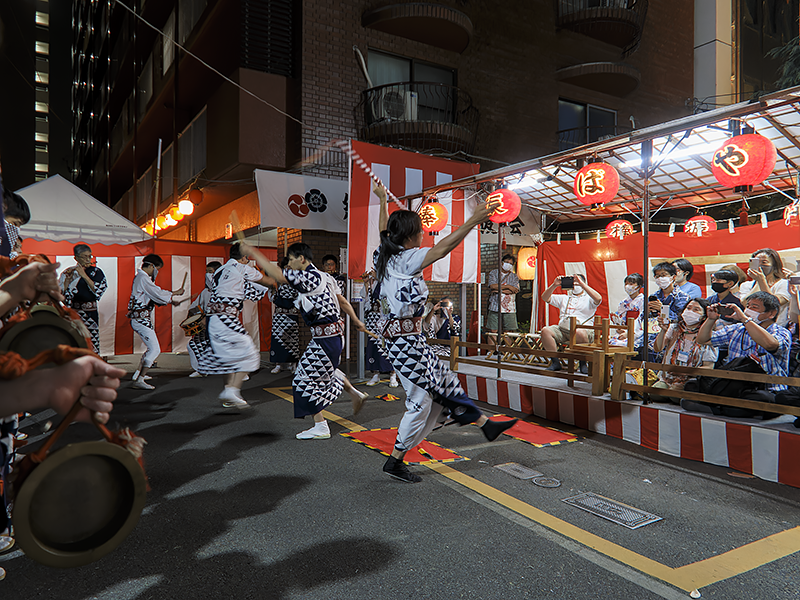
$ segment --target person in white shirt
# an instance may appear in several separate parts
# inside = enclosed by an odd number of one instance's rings
[[[164,290],[154,283],[159,270],[164,264],[160,256],[152,253],[144,257],[141,267],[134,277],[127,315],[131,322],[132,329],[139,335],[146,347],[146,351],[142,356],[139,366],[133,376],[133,389],[151,390],[155,388],[144,380],[147,372],[159,355],[161,351],[158,339],[151,320],[151,311],[155,305],[164,305],[169,304],[178,305],[182,302],[174,297],[184,294],[184,288],[174,291]]]
[[[791,296],[788,280],[784,278],[784,272],[782,260],[779,253],[769,247],[755,251],[750,257],[759,260],[759,269],[748,269],[747,273],[752,279],[741,284],[739,296],[743,303],[752,293],[760,291],[767,292],[778,298],[781,306],[775,324],[785,327],[789,319],[789,304]]]
[[[642,292],[643,280],[643,276],[638,273],[631,273],[624,278],[624,286],[627,297],[620,302],[617,310],[610,315],[611,320],[614,324],[623,326],[627,325],[627,318],[635,318],[634,333],[635,339],[642,335],[642,316],[644,297]],[[612,345],[627,346],[627,329],[620,328],[615,330],[610,342]]]
[[[199,314],[204,316],[208,314],[209,310],[209,305],[214,286],[213,275],[217,269],[223,265],[218,261],[212,261],[206,264],[205,284],[203,289],[195,298],[191,303],[188,310],[187,317]],[[203,377],[205,376],[195,370],[188,377],[195,378]],[[205,335],[204,331],[197,335]]]
[[[568,289],[568,294],[553,294],[556,288],[562,285],[562,276],[558,276],[542,295],[542,300],[560,311],[558,324],[543,328],[541,334],[543,348],[548,351],[556,352],[559,344],[568,344],[569,337],[570,318],[575,316],[579,325],[589,323],[592,319],[602,300],[601,295],[587,284],[584,275],[578,274],[573,277],[574,288]],[[593,341],[594,337],[594,330],[578,329],[576,333],[576,342],[583,344]],[[559,359],[554,357],[547,369],[557,371],[562,369]],[[588,365],[586,361],[580,361],[579,368],[582,373],[588,373]]]

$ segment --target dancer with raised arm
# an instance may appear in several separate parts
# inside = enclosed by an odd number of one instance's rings
[[[380,200],[380,244],[375,261],[375,268],[383,299],[388,303],[390,312],[384,332],[388,353],[406,394],[406,411],[399,426],[394,448],[383,469],[388,475],[405,482],[414,483],[421,481],[421,477],[409,471],[403,461],[406,452],[420,443],[433,429],[446,409],[453,420],[462,425],[473,423],[480,427],[488,440],[492,441],[516,423],[517,419],[500,422],[488,420],[462,389],[458,379],[445,362],[439,360],[427,342],[421,325],[429,291],[421,274],[425,268],[446,256],[459,245],[473,228],[488,219],[499,203],[480,204],[465,223],[431,248],[421,248],[424,234],[419,214],[408,210],[397,210],[389,217],[386,193],[382,187],[374,185],[374,191]]]
[[[352,396],[354,414],[360,410],[367,395],[356,390],[338,368],[343,345],[344,324],[341,315],[341,310],[350,316],[357,330],[367,332],[366,327],[356,316],[352,306],[339,292],[339,288],[333,277],[317,269],[312,263],[313,255],[310,247],[303,243],[294,243],[287,248],[288,263],[283,271],[254,248],[245,245],[245,250],[279,285],[288,284],[299,293],[295,303],[306,323],[311,329],[312,339],[303,353],[294,374],[293,385],[294,414],[297,419],[312,415],[315,424],[310,428],[297,434],[297,439],[330,439],[330,429],[322,413],[323,409],[336,400],[344,389]]]

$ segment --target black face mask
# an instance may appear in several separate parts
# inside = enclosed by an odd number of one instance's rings
[[[713,291],[718,294],[723,292],[726,291],[726,290],[724,282],[713,282],[711,285]]]

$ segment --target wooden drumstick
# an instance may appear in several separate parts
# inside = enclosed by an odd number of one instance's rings
[[[232,210],[229,217],[231,221],[231,224],[235,231],[235,236],[239,242],[244,242],[245,240],[244,234],[241,230],[241,225],[236,210]]]
[[[185,285],[188,273],[184,271],[184,275],[182,283],[180,287],[181,289],[185,289]]]

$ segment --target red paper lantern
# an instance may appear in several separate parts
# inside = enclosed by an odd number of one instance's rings
[[[795,227],[800,226],[800,202],[794,202],[794,203],[785,207],[783,214],[784,222],[787,227]]]
[[[628,221],[620,219],[616,219],[608,224],[605,231],[607,238],[622,240],[626,237],[634,234],[634,226]]]
[[[619,189],[619,176],[615,168],[605,163],[592,163],[585,166],[578,171],[574,181],[574,192],[579,201],[586,205],[603,204],[614,199]]]
[[[511,190],[503,188],[496,191],[489,195],[486,199],[486,203],[499,201],[500,205],[495,210],[490,217],[490,221],[500,224],[508,223],[515,220],[519,215],[521,208],[521,201],[518,195]]]
[[[689,219],[684,225],[684,232],[691,237],[700,237],[709,232],[717,230],[717,225],[715,220],[708,216],[704,215],[699,215]]]
[[[157,217],[156,222],[158,229],[165,229],[167,226],[167,221],[166,217],[167,216],[161,215]]]
[[[777,152],[773,143],[767,138],[758,134],[744,134],[729,139],[715,152],[712,161],[712,171],[719,184],[728,187],[759,185],[773,172],[777,159]]]
[[[419,215],[421,219],[423,231],[430,233],[437,233],[443,230],[447,224],[449,215],[445,206],[437,202],[432,202],[424,205],[419,211]]]
[[[196,188],[189,191],[188,198],[194,205],[200,205],[203,201],[204,197],[204,193],[199,189]]]

